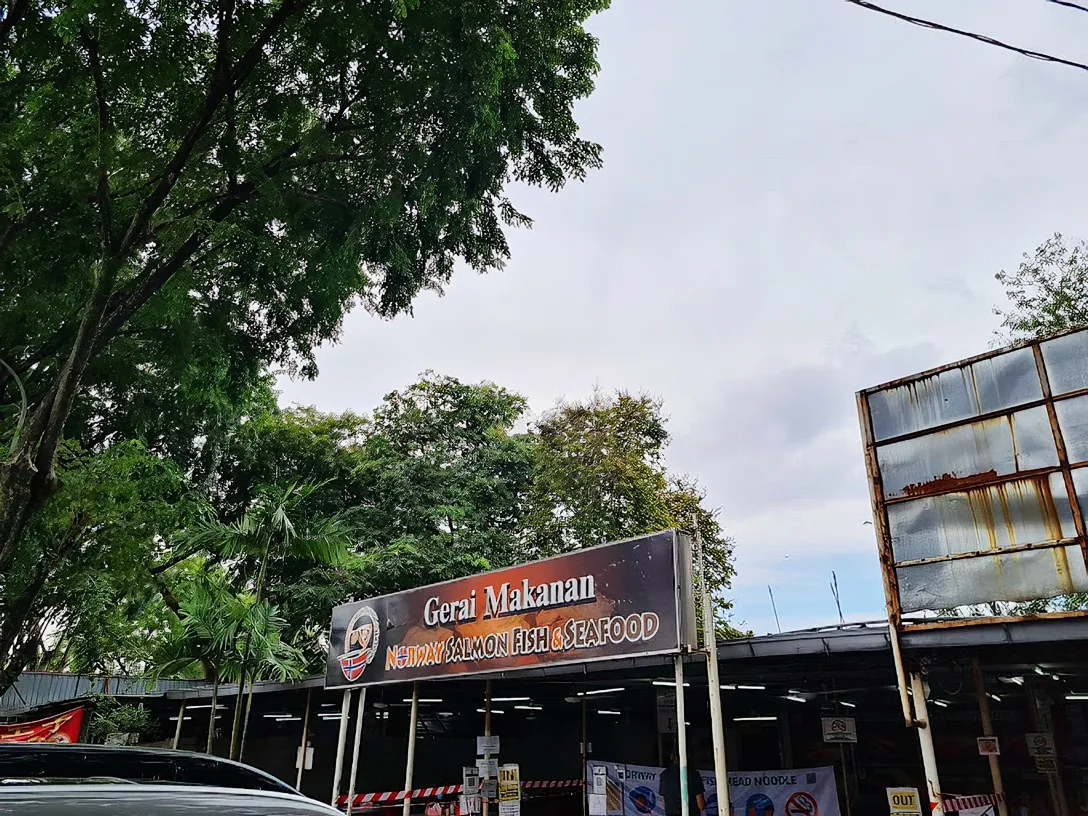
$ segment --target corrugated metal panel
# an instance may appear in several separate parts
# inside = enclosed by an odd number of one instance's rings
[[[64,673],[36,672],[24,672],[15,683],[0,698],[0,714],[23,711],[52,703],[75,699],[92,692],[106,692],[118,696],[159,696],[170,690],[192,688],[204,685],[204,681],[190,680],[163,680],[153,683],[137,678],[93,676]]]

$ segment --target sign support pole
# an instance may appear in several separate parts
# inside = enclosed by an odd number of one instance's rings
[[[589,782],[587,770],[588,752],[588,724],[586,700],[583,693],[581,704],[581,715],[582,719],[581,730],[581,748],[583,791],[582,804],[583,816],[588,816],[588,808]]]
[[[312,693],[312,689],[307,689],[306,703],[303,721],[299,753],[298,769],[296,777],[296,790],[300,790],[303,773],[306,762],[306,752],[311,703]]]
[[[337,748],[330,804],[335,808],[339,794],[347,736],[348,721],[350,714],[350,705],[351,689],[347,688],[343,693]]]
[[[360,689],[356,713],[356,724],[351,767],[349,778],[348,797],[346,810],[347,816],[351,816],[354,802],[361,741],[364,723],[364,710],[367,690],[365,686]]]
[[[183,698],[180,705],[177,724],[173,740],[172,747],[175,751],[178,748],[186,706],[186,702]]]
[[[923,680],[919,672],[910,672],[910,680],[917,731],[921,750],[932,816],[943,816],[944,810],[932,733],[932,723],[929,717]]]
[[[491,737],[492,681],[489,679],[485,681],[485,706],[484,729],[484,737]],[[489,810],[489,801],[486,792],[486,783],[482,783],[483,790],[482,803],[482,816],[488,816]],[[485,761],[489,761],[491,756],[489,752],[485,752],[484,757]]]
[[[412,696],[406,770],[405,783],[405,796],[403,806],[403,816],[410,816],[412,783],[415,757],[415,746],[418,720],[419,686],[418,681],[414,681],[412,687]]]
[[[982,672],[978,656],[973,656],[972,661],[973,672],[980,713],[983,736],[990,737],[994,735],[992,720]],[[995,794],[1000,797],[997,806],[999,816],[1007,816],[1007,805],[1004,799],[1004,791],[1003,782],[998,755],[989,755],[988,758]]]
[[[687,741],[685,714],[683,661],[683,654],[675,654],[674,659],[674,667],[676,691],[677,726],[677,735],[680,778],[681,816],[690,816],[688,774]]]
[[[707,671],[714,760],[714,767],[719,814],[731,814],[728,789],[727,761],[718,663],[717,659],[715,623],[711,595],[709,589],[705,555],[702,538],[697,523],[697,519],[694,515],[692,520],[696,546],[698,552],[703,616],[704,640],[707,652]],[[682,694],[682,682],[677,693]]]

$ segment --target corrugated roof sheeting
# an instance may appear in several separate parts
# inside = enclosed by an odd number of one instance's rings
[[[18,712],[57,702],[74,699],[93,692],[106,693],[118,696],[160,696],[171,690],[192,688],[204,685],[204,681],[194,680],[161,680],[153,683],[137,678],[111,677],[42,672],[24,672],[12,687],[0,697],[0,715],[9,712]]]

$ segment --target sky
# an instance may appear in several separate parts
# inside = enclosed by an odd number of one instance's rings
[[[599,389],[645,391],[663,400],[672,438],[667,465],[698,479],[736,547],[735,619],[761,635],[778,629],[767,589],[771,586],[783,631],[832,624],[839,619],[829,584],[836,572],[846,620],[877,620],[886,616],[854,398],[857,390],[986,350],[994,343],[1003,295],[994,278],[1055,232],[1088,239],[1088,72],[1029,59],[963,38],[919,28],[837,0],[613,0],[613,7],[589,23],[600,41],[598,89],[576,111],[583,135],[603,145],[604,167],[558,193],[514,189],[515,202],[536,220],[533,229],[510,232],[512,258],[504,270],[481,276],[461,269],[443,296],[423,294],[411,315],[385,322],[359,309],[348,317],[339,341],[320,350],[316,381],[280,380],[282,402],[365,412],[428,369],[469,381],[490,380],[525,395],[536,413]],[[1088,14],[1043,0],[886,0],[883,5],[1047,53],[1088,63]]]

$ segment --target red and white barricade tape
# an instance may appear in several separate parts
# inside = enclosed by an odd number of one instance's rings
[[[1005,800],[1002,794],[980,794],[963,796],[951,795],[942,796],[944,811],[959,811],[984,807],[990,805],[996,806]]]
[[[402,801],[406,798],[406,793],[402,791],[357,794],[354,799],[353,808],[368,805],[394,803]],[[462,785],[452,785],[422,788],[411,791],[411,799],[416,800],[459,794],[461,793]],[[579,787],[583,785],[583,779],[569,780],[523,781],[521,785],[523,789],[547,789]],[[347,795],[341,794],[337,800],[337,807],[345,808],[347,801]]]

